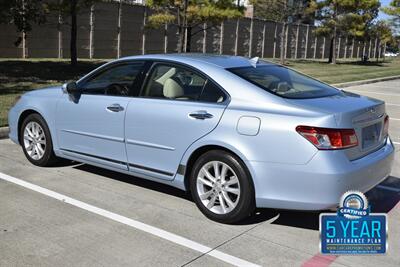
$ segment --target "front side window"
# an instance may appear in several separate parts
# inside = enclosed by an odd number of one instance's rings
[[[232,68],[227,70],[254,84],[267,91],[286,98],[296,98],[300,99],[305,98],[313,98],[330,96],[340,94],[340,91],[330,86],[292,70],[278,65],[258,65],[255,67],[246,67]]]
[[[136,78],[140,73],[144,64],[139,62],[137,63],[130,63],[118,65],[105,70],[106,71],[101,72],[83,83],[82,88],[82,93],[87,94],[102,94],[116,96],[129,96],[130,91]]]

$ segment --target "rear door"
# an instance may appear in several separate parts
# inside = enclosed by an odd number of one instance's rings
[[[178,168],[179,163],[186,149],[195,141],[212,131],[217,125],[224,111],[228,101],[228,95],[212,81],[197,71],[184,66],[166,63],[154,63],[143,86],[140,97],[134,98],[128,105],[125,124],[126,145],[129,168],[132,172],[140,173],[162,179],[172,180]]]

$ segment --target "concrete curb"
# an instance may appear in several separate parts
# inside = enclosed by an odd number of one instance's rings
[[[377,78],[373,79],[363,80],[356,81],[343,83],[333,84],[333,86],[340,88],[342,88],[359,85],[374,83],[386,81],[398,79],[400,79],[400,75],[395,75],[397,76],[392,76]]]
[[[0,139],[3,139],[8,138],[9,131],[9,127],[0,127]]]

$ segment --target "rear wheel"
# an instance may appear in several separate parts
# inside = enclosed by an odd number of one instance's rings
[[[19,131],[20,135],[21,144],[25,155],[30,162],[35,165],[40,166],[50,166],[57,162],[58,160],[53,151],[53,147],[50,132],[46,123],[42,117],[38,114],[31,114],[25,118]]]
[[[213,150],[202,155],[195,163],[191,176],[190,185],[193,198],[199,209],[209,218],[216,221],[224,223],[235,223],[249,216],[255,210],[254,197],[254,191],[250,176],[245,166],[239,158],[223,150]]]

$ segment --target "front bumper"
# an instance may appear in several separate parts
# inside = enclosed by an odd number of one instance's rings
[[[292,165],[277,163],[255,162],[247,162],[253,177],[256,195],[256,203],[257,207],[303,210],[322,210],[329,209],[338,205],[339,200],[342,194],[349,190],[357,190],[363,192],[367,192],[388,177],[390,174],[394,158],[394,147],[388,137],[386,144],[378,150],[360,159],[352,161],[348,159],[343,151],[319,151],[306,165]]]
[[[18,137],[18,121],[19,115],[14,105],[9,111],[8,115],[9,131],[9,137],[14,143],[19,144]]]

